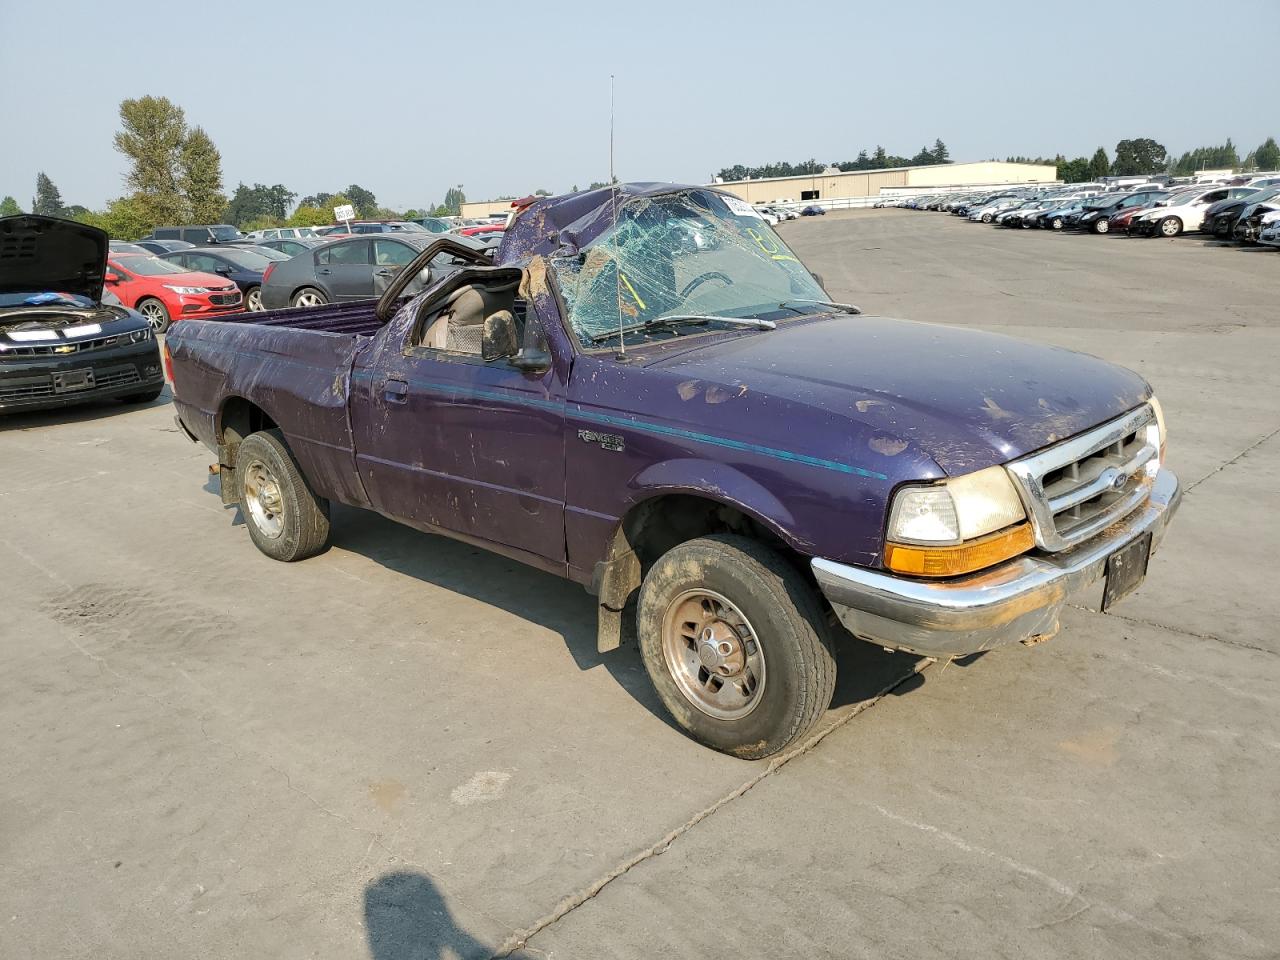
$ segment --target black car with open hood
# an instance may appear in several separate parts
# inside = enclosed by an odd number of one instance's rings
[[[85,224],[45,216],[23,215],[0,218],[0,413],[48,408],[109,398],[141,403],[156,399],[163,390],[164,380],[158,345],[146,320],[103,292],[109,241],[105,232]]]

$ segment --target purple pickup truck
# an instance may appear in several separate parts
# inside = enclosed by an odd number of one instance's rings
[[[844,631],[886,648],[944,659],[1050,637],[1068,595],[1106,609],[1138,585],[1181,497],[1177,479],[1166,467],[1162,410],[1142,376],[1086,355],[982,332],[869,316],[838,302],[748,204],[712,188],[632,184],[537,201],[515,216],[494,259],[442,236],[397,275],[379,300],[176,324],[167,341],[180,427],[216,451],[223,501],[238,504],[255,545],[275,560],[301,560],[327,547],[331,501],[369,509],[422,530],[446,534],[574,580],[598,598],[599,643],[604,651],[620,642],[622,613],[635,603],[636,634],[651,681],[675,720],[698,741],[743,758],[763,758],[798,740],[829,706],[835,680],[834,639]]]

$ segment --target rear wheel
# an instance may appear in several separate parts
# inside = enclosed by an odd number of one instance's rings
[[[169,328],[171,321],[169,313],[163,302],[156,298],[148,297],[139,301],[136,307],[137,311],[146,319],[155,334],[162,334]]]
[[[329,302],[326,296],[318,289],[311,287],[304,287],[296,292],[291,299],[291,305],[294,307],[313,307],[325,305]]]
[[[234,474],[241,512],[254,544],[267,556],[285,562],[301,560],[320,553],[327,546],[330,528],[328,501],[314,493],[300,473],[279,430],[270,430],[252,434],[241,443],[237,452]]]
[[[263,310],[261,291],[261,286],[252,286],[245,292],[244,297],[245,308],[247,311],[256,312]]]
[[[1158,227],[1159,233],[1164,237],[1170,238],[1178,236],[1182,231],[1183,226],[1180,218],[1172,216],[1161,220]]]
[[[652,683],[672,717],[689,735],[712,748],[746,759],[759,759],[779,752],[808,732],[830,704],[835,682],[835,662],[823,607],[814,589],[783,557],[752,539],[718,534],[678,545],[659,559],[644,579],[639,598],[638,631],[642,656]]]

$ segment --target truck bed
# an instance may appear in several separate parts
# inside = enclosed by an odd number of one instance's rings
[[[283,327],[321,332],[372,336],[380,330],[382,325],[375,315],[377,300],[372,299],[317,307],[284,308],[253,313],[247,312],[219,316],[216,322],[227,323],[252,324],[278,328]]]

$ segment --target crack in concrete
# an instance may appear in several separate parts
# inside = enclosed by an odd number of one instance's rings
[[[764,769],[692,816],[650,846],[626,859],[582,889],[562,899],[553,909],[524,930],[517,931],[507,938],[492,955],[490,960],[501,960],[527,948],[528,941],[594,898],[608,885],[641,864],[666,852],[675,841],[727,805],[745,794],[794,759],[809,752],[827,737],[921,672],[934,661],[922,658],[911,672],[893,681],[870,698],[855,705],[844,714],[800,744],[769,760]]]
[[[1280,651],[1273,650],[1251,643],[1199,632],[1148,619],[1128,616],[1108,611],[1107,615],[1116,619],[1131,623],[1168,631],[1183,636],[1204,640],[1208,640],[1234,647],[1276,656],[1280,656]],[[1078,604],[1070,603],[1067,605],[1084,612],[1095,613],[1099,611]]]
[[[1207,474],[1186,487],[1185,493],[1189,493],[1202,483],[1240,460],[1255,449],[1280,434],[1280,426],[1270,433],[1262,437],[1233,457],[1212,470]]]

